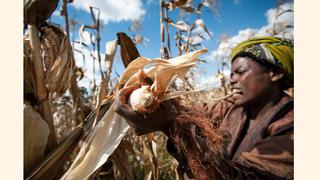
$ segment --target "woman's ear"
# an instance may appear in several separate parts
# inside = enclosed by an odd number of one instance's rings
[[[271,70],[270,73],[271,81],[274,82],[278,81],[284,78],[284,72],[280,70]]]

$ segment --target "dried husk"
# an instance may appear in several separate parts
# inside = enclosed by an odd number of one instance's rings
[[[23,1],[24,5],[24,22],[28,24],[40,24],[47,20],[49,18],[56,8],[58,4],[59,0],[52,0],[48,1],[40,0],[25,0]]]
[[[70,155],[73,152],[79,141],[83,132],[82,128],[78,126],[69,134],[47,155],[46,156],[44,160],[42,160],[34,169],[33,167],[32,171],[24,178],[28,180],[35,179],[45,179],[47,180],[52,179],[56,179],[59,174],[61,171],[63,165]]]
[[[44,82],[49,93],[53,93],[56,92],[62,94],[67,90],[70,84],[71,80],[71,76],[75,67],[73,56],[72,48],[68,40],[66,35],[63,30],[59,27],[52,25],[47,25],[41,28],[41,32],[42,34],[40,39],[41,47],[42,47],[41,51],[43,55],[42,59],[43,59],[45,66],[43,70],[45,73],[45,77]],[[24,80],[28,91],[36,92],[35,79],[37,76],[33,73],[34,69],[32,64],[33,58],[30,53],[31,49],[30,44],[30,38],[24,38],[24,72],[25,76]]]
[[[71,79],[75,65],[74,61],[73,56],[72,48],[67,36],[61,28],[51,25],[41,28],[43,33],[42,37],[42,44],[48,48],[42,50],[45,52],[53,52],[52,55],[44,59],[46,65],[48,63],[45,82],[49,93],[53,93],[56,92],[62,94],[67,90],[70,85]],[[51,41],[46,41],[46,39],[51,39]]]
[[[48,136],[50,132],[49,128],[47,124],[41,116],[32,106],[28,104],[24,104],[24,171],[27,172],[30,170],[42,160],[45,154],[45,150],[47,145],[48,137]]]
[[[136,60],[136,61],[140,61],[145,63],[146,66],[149,62],[154,62],[153,66],[149,67],[145,71],[146,76],[154,82],[151,87],[151,92],[155,95],[155,99],[153,104],[148,107],[132,107],[142,113],[146,111],[151,111],[156,108],[158,103],[162,101],[165,94],[169,88],[176,78],[180,78],[184,77],[189,70],[194,66],[198,56],[206,52],[207,52],[206,48],[201,50],[196,51],[174,58],[167,61],[159,59],[153,60],[144,59],[141,57]],[[125,86],[129,86],[138,81],[141,74],[141,72],[139,72],[134,75],[129,74],[131,77],[127,82]],[[176,97],[176,95],[170,95],[165,97],[166,100]],[[138,100],[133,100],[131,101],[138,102]],[[127,72],[122,75],[125,76]],[[133,63],[137,64],[134,60]]]
[[[128,149],[125,145],[126,141],[122,141],[119,145],[118,147],[110,157],[114,164],[118,167],[122,174],[123,175],[127,178],[125,179],[134,179],[133,173],[132,172],[132,168],[129,162],[127,153],[126,152],[127,148]],[[131,145],[130,146],[131,148]]]
[[[117,40],[112,40],[114,41],[110,41],[106,43],[106,47],[105,60],[106,66],[109,72],[111,72],[111,69],[114,57],[116,52],[117,46]]]
[[[31,59],[31,52],[30,41],[28,37],[25,37],[23,41],[24,41],[24,79],[24,94],[34,94],[32,95],[36,96],[36,82],[34,72],[34,68],[33,63]]]
[[[125,67],[127,67],[131,62],[132,61],[137,58],[141,56],[140,55],[137,49],[132,41],[130,37],[128,37],[125,33],[121,32],[119,33],[117,33],[118,41],[119,46],[120,44],[120,51],[122,60]]]
[[[80,151],[75,160],[71,166],[61,179],[83,179],[87,178],[96,170],[107,161],[108,158],[118,146],[126,132],[129,127],[124,119],[114,112],[114,105],[113,103],[109,109],[86,139],[83,146]]]

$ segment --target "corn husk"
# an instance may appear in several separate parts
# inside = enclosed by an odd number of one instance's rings
[[[121,32],[119,33],[117,33],[118,41],[117,41],[120,46],[120,52],[122,61],[125,67],[127,67],[131,62],[133,60],[139,57],[140,57],[140,55],[138,51],[130,37],[128,37],[125,33]]]
[[[106,47],[105,62],[107,68],[110,73],[111,69],[114,57],[116,52],[117,46],[117,40],[112,40],[114,41],[110,41],[106,43]]]
[[[44,1],[42,0],[24,0],[23,2],[24,8],[24,12],[23,10],[24,16],[24,22],[28,24],[40,24],[46,21],[52,14],[58,5],[59,0]]]
[[[37,94],[36,87],[36,80],[34,74],[34,68],[33,63],[31,59],[31,51],[30,42],[29,38],[25,37],[24,40],[24,78],[24,93],[27,94],[29,93],[32,94],[36,95]]]
[[[75,65],[73,57],[71,44],[68,40],[66,35],[63,30],[59,27],[52,25],[41,27],[41,32],[42,34],[40,38],[41,48],[41,52],[44,66],[45,78],[44,80],[49,93],[53,93],[56,92],[61,94],[65,92],[69,86],[71,81],[71,76],[75,67]],[[36,91],[35,80],[34,68],[32,64],[33,58],[30,54],[31,48],[30,44],[30,40],[27,36],[24,39],[24,71],[25,76],[24,81],[27,86],[29,91],[34,92]]]
[[[30,170],[42,160],[44,156],[46,147],[47,146],[48,136],[50,132],[49,128],[47,124],[41,116],[31,105],[25,104],[24,107],[24,169],[26,173]]]
[[[114,102],[102,118],[88,135],[79,153],[71,166],[61,179],[85,179],[87,178],[102,165],[106,162],[108,158],[118,146],[129,128],[129,126],[123,118],[114,112],[114,104]],[[158,59],[154,60],[140,57],[130,63],[120,78],[115,92],[116,93],[121,89],[124,83],[125,88],[138,80],[135,75],[138,69],[144,68],[147,65],[151,65],[146,72],[149,77],[154,80],[155,84],[154,85],[155,88],[163,88],[161,91],[163,95],[174,78],[184,75],[195,64],[197,56],[208,51],[203,49],[169,60]]]
[[[42,33],[41,39],[41,43],[43,48],[44,56],[44,62],[46,69],[46,75],[45,82],[49,92],[50,93],[56,92],[62,94],[67,90],[69,86],[71,81],[71,77],[75,66],[71,44],[68,40],[67,36],[61,28],[51,25],[40,28],[43,34]]]
[[[107,161],[108,158],[113,152],[119,144],[129,127],[125,120],[114,112],[114,105],[113,103],[109,109],[96,126],[85,141],[83,146],[80,151],[75,160],[71,166],[61,179],[83,179],[87,178],[96,170]]]
[[[78,126],[59,143],[39,164],[34,168],[32,170],[25,178],[26,180],[37,179],[56,179],[59,174],[61,171],[62,167],[66,161],[70,156],[71,153],[73,152],[79,141],[83,132],[82,128]]]

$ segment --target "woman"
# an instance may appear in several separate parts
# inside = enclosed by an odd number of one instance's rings
[[[117,104],[115,111],[124,117],[137,134],[142,134],[158,130],[162,131],[168,136],[167,149],[179,162],[179,170],[185,172],[191,177],[198,179],[293,179],[293,99],[283,91],[293,85],[293,44],[286,40],[273,37],[261,37],[248,40],[239,44],[231,53],[231,75],[230,82],[233,96],[220,102],[204,106],[188,107],[183,106],[176,102],[165,102],[157,110],[152,113],[142,115],[133,111],[128,104],[127,100],[130,94],[136,87],[125,88],[118,93],[116,100]]]

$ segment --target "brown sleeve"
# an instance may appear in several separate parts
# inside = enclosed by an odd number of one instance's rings
[[[222,114],[227,113],[228,109],[225,103],[217,104],[211,108],[202,110],[211,113],[201,116],[204,112],[199,111],[186,114],[178,119],[171,128],[171,132],[169,136],[168,145],[168,151],[178,160],[181,167],[186,171],[192,172],[196,179],[293,179],[293,134],[292,123],[279,121],[270,125],[268,129],[268,136],[254,145],[253,149],[249,152],[243,152],[237,160],[233,160],[226,154],[226,147],[228,136],[222,131],[214,127],[214,123],[206,123],[214,121],[210,117],[218,117]],[[213,112],[219,111],[218,115]],[[203,119],[200,121],[204,124],[199,123],[199,119]]]
[[[244,166],[239,169],[252,169],[258,173],[259,177],[272,177],[272,176],[281,178],[286,179],[293,179],[293,134],[283,134],[285,135],[272,136],[258,142],[253,149],[249,152],[243,152],[237,161],[239,167]]]
[[[291,111],[283,118],[269,125],[267,132],[268,136],[255,144],[251,151],[242,153],[237,161],[241,165],[245,167],[252,167],[265,174],[271,174],[275,175],[284,179],[293,179],[293,147],[294,143],[293,132],[293,112]]]

